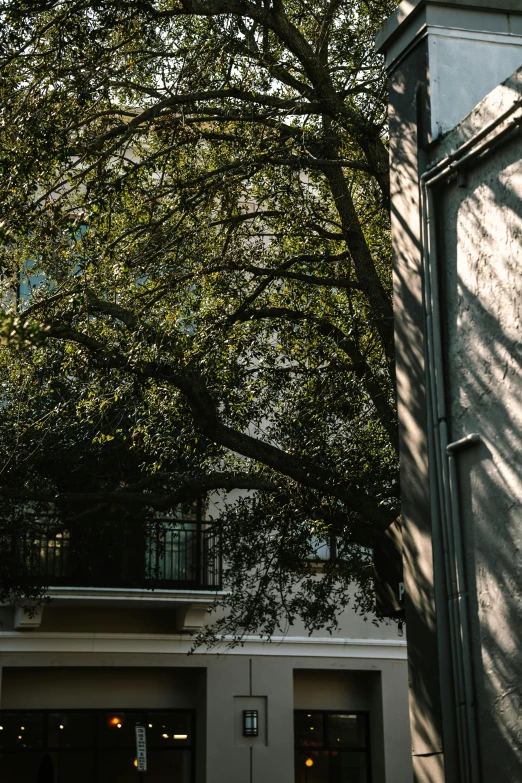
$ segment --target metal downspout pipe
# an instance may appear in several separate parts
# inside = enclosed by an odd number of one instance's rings
[[[509,108],[448,156],[429,169],[420,177],[421,199],[422,260],[424,282],[426,342],[426,368],[428,411],[428,436],[430,452],[434,457],[430,482],[435,491],[431,493],[431,507],[434,548],[434,570],[437,583],[436,591],[440,596],[441,584],[445,585],[448,603],[448,614],[441,613],[438,619],[442,626],[439,631],[449,637],[454,684],[454,701],[456,708],[457,740],[459,763],[459,783],[480,783],[480,768],[475,707],[467,584],[460,512],[458,478],[456,453],[481,441],[480,435],[475,433],[448,444],[448,432],[442,330],[440,310],[439,273],[433,190],[434,186],[444,181],[475,158],[495,146],[520,127],[521,117],[514,118],[498,131],[499,126],[522,106],[522,100],[517,100]],[[447,701],[451,698],[451,684],[440,681]]]
[[[479,770],[478,741],[475,708],[475,697],[473,683],[473,671],[469,613],[468,609],[469,597],[465,564],[463,534],[461,522],[459,502],[459,492],[456,453],[481,442],[480,434],[474,433],[446,446],[449,474],[449,493],[451,505],[451,515],[453,539],[453,546],[455,554],[456,589],[453,599],[456,604],[454,613],[459,617],[461,634],[460,641],[462,650],[463,674],[463,688],[465,699],[465,719],[468,738],[471,774],[470,781],[479,780]]]
[[[431,450],[435,457],[434,480],[437,491],[431,499],[433,538],[443,549],[442,553],[434,552],[435,579],[440,589],[441,581],[445,584],[448,606],[447,620],[442,613],[437,619],[444,626],[439,628],[439,634],[450,639],[451,662],[456,710],[457,748],[460,772],[459,783],[478,783],[478,777],[471,777],[471,755],[464,684],[464,668],[461,619],[459,615],[458,580],[456,568],[455,537],[452,532],[452,510],[455,506],[450,494],[449,464],[446,456],[448,443],[446,407],[438,283],[438,271],[435,229],[433,219],[433,194],[426,183],[427,177],[421,181],[422,191],[421,211],[423,230],[424,287],[426,315],[426,350],[427,380],[430,403],[428,432]],[[441,687],[446,693],[445,703],[451,702],[451,684],[441,681]],[[449,627],[445,627],[446,620]]]

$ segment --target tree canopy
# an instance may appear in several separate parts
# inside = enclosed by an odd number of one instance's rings
[[[96,526],[101,518],[150,520],[198,497],[220,495],[224,506],[217,523],[226,557],[229,612],[220,629],[273,632],[279,622],[302,617],[309,628],[332,626],[356,584],[355,608],[371,610],[371,545],[398,515],[397,450],[388,202],[389,198],[384,66],[373,50],[373,34],[396,3],[373,0],[2,0],[0,7],[1,215],[3,314],[0,368],[2,386],[0,508],[3,539],[42,524]],[[38,591],[10,561],[0,570],[1,593]],[[318,573],[310,558],[318,544],[334,536],[338,556]]]

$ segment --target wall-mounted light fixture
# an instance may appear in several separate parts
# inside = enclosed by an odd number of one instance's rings
[[[254,736],[258,736],[258,710],[243,710],[243,736],[251,737]]]

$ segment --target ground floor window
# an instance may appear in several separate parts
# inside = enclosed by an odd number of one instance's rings
[[[127,710],[18,711],[0,712],[0,777],[3,783],[114,783],[136,783],[135,726],[139,722],[146,727],[148,755],[147,783],[193,783],[195,741],[194,730],[194,715],[193,711]]]
[[[371,783],[369,720],[369,714],[365,712],[344,713],[331,711],[297,710],[294,715],[295,757],[295,783]]]

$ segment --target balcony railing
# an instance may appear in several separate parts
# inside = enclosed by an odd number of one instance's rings
[[[95,526],[76,529],[50,530],[26,535],[18,544],[18,553],[28,577],[47,586],[142,588],[213,590],[221,588],[221,561],[219,540],[213,527],[196,522],[160,521],[145,526],[125,527]]]

